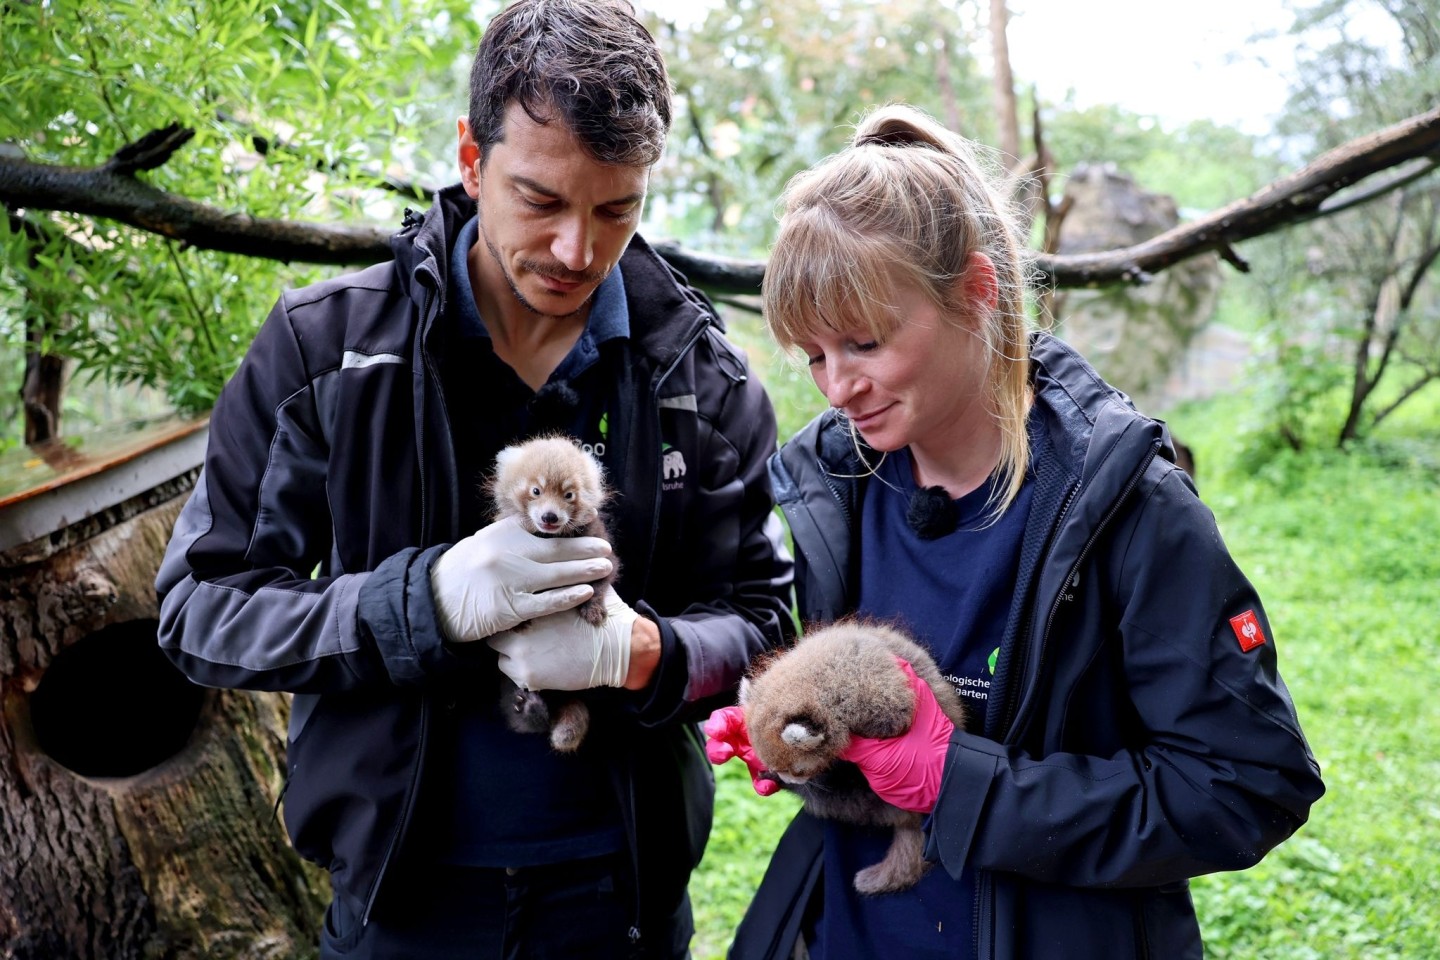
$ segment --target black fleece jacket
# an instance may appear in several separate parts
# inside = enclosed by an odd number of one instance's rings
[[[204,470],[182,513],[157,580],[161,602],[160,646],[191,679],[204,685],[294,692],[284,818],[297,851],[331,870],[335,889],[357,916],[367,917],[405,833],[426,762],[426,736],[437,692],[460,665],[439,632],[428,569],[447,546],[472,531],[459,529],[460,486],[436,357],[445,340],[443,302],[450,244],[473,209],[458,185],[442,192],[427,215],[411,215],[392,243],[395,261],[282,295],[213,411]],[[692,722],[728,701],[752,655],[787,640],[792,565],[782,545],[764,464],[775,448],[774,418],[768,399],[705,301],[637,235],[622,259],[632,331],[607,408],[618,506],[610,528],[624,571],[617,591],[661,627],[663,651],[655,681],[644,695],[601,691],[593,736],[608,737],[616,791],[626,820],[638,883],[637,954],[647,953],[646,928],[671,928],[682,951],[689,922],[674,923],[709,830],[714,783]],[[651,944],[657,955],[673,955],[677,944]]]

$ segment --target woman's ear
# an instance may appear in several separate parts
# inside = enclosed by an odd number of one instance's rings
[[[992,310],[998,307],[999,294],[997,273],[993,261],[986,253],[975,251],[970,254],[965,271],[961,279],[962,291],[965,303],[978,305]]]

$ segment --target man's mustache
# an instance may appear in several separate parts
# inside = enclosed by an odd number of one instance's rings
[[[596,271],[573,271],[569,270],[559,263],[547,263],[530,260],[520,260],[520,266],[527,271],[564,283],[597,283],[603,280],[608,273],[608,270]]]

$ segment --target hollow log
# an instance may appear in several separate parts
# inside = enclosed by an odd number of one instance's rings
[[[325,878],[292,852],[275,811],[283,787],[288,702],[284,695],[202,689],[189,683],[158,651],[154,577],[176,516],[193,483],[194,469],[81,517],[41,538],[0,549],[0,820],[0,958],[285,958],[313,956],[327,894]],[[38,506],[0,501],[0,513]]]

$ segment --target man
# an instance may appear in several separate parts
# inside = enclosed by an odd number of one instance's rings
[[[297,850],[330,870],[334,895],[321,938],[322,957],[684,957],[693,928],[684,888],[708,836],[713,785],[692,721],[728,700],[751,656],[786,639],[791,563],[780,542],[764,465],[775,444],[774,414],[740,354],[721,337],[712,309],[635,234],[651,172],[671,123],[668,78],[653,40],[626,7],[589,0],[519,0],[491,22],[473,65],[470,113],[458,123],[461,180],[394,237],[395,262],[283,295],[214,410],[204,471],[178,523],[159,576],[162,648],[196,683],[294,692],[284,819]],[[511,520],[492,523],[481,482],[500,448],[531,435],[569,433],[603,462],[615,494],[608,526],[614,540],[535,538]],[[529,689],[589,689],[592,727],[576,754],[556,753],[543,735],[511,733],[499,715],[498,670]],[[611,546],[622,567],[604,624],[592,628],[573,611],[612,566]]]

